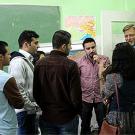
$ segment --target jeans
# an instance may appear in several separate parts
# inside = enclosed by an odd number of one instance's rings
[[[105,108],[103,103],[102,102],[96,103],[87,103],[83,101],[82,106],[82,112],[81,117],[82,121],[81,126],[81,135],[87,135],[91,134],[91,130],[90,125],[91,124],[92,112],[93,108],[95,109],[96,119],[99,127],[99,131],[100,130],[103,120],[105,116]]]
[[[41,115],[39,122],[41,133],[41,135],[77,135],[78,133],[78,132],[79,116],[77,116],[72,120],[64,124],[54,124],[46,121],[42,119],[42,117]]]
[[[38,127],[36,125],[36,114],[28,114],[26,113],[28,112],[25,111],[17,113],[18,127],[17,131],[17,135],[37,135],[37,129]]]

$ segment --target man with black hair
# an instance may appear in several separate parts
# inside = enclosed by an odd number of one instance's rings
[[[69,32],[62,30],[60,30],[55,32],[52,39],[53,51],[51,51],[50,55],[46,56],[46,57],[41,59],[36,65],[34,72],[34,86],[33,91],[34,97],[37,103],[40,107],[42,111],[43,112],[41,117],[40,118],[40,124],[41,134],[46,135],[54,134],[55,135],[77,135],[78,131],[78,125],[79,121],[78,116],[80,114],[81,108],[81,91],[80,80],[79,71],[76,62],[69,59],[67,57],[71,48],[71,36]]]
[[[39,39],[39,35],[35,32],[30,30],[24,30],[20,35],[18,39],[19,47],[19,52],[15,52],[17,51],[11,53],[11,61],[9,67],[9,73],[15,77],[17,84],[18,87],[25,101],[23,109],[20,109],[16,110],[18,122],[18,127],[19,125],[18,131],[18,135],[30,134],[33,135],[37,134],[36,117],[37,107],[38,107],[33,98],[33,77],[34,65],[32,64],[33,58],[32,54],[33,55],[34,55],[38,48]]]
[[[82,97],[82,112],[81,117],[82,121],[81,126],[81,134],[84,135],[90,134],[91,132],[90,123],[91,125],[92,112],[93,108],[94,108],[96,116],[96,119],[98,123],[99,129],[100,130],[104,116],[104,106],[102,98],[100,94],[100,79],[102,78],[99,68],[100,64],[101,66],[101,62],[103,63],[104,67],[106,67],[108,66],[110,62],[108,58],[108,57],[101,55],[97,54],[96,49],[96,43],[94,39],[92,38],[86,38],[83,42],[83,47],[86,54],[81,58],[77,60],[77,62],[80,72],[81,79]]]
[[[17,121],[16,114],[14,108],[19,109],[23,108],[24,104],[24,101],[21,94],[20,93],[18,88],[14,77],[3,71],[3,67],[9,65],[10,59],[10,54],[9,50],[8,45],[6,42],[2,41],[0,41],[0,134],[3,135],[14,135],[16,134],[17,126]]]

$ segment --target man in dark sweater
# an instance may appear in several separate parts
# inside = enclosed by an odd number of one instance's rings
[[[50,55],[40,60],[37,64],[34,71],[34,79],[33,94],[35,99],[37,103],[40,107],[42,111],[42,115],[40,118],[40,122],[41,134],[67,134],[73,135],[71,134],[77,135],[78,129],[78,122],[79,124],[78,114],[80,114],[81,110],[81,105],[82,99],[80,81],[80,77],[78,68],[76,62],[69,59],[67,57],[71,48],[71,36],[69,32],[62,30],[60,30],[55,32],[52,39],[53,51],[51,51]]]

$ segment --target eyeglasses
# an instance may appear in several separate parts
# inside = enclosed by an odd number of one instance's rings
[[[96,46],[91,46],[93,47],[87,47],[86,50],[95,49]]]

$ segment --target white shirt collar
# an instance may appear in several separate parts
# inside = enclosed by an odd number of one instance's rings
[[[32,62],[33,60],[33,56],[29,53],[21,49],[19,49],[19,52],[22,54],[28,59]]]

